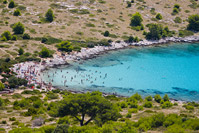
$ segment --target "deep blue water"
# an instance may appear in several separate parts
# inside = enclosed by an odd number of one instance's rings
[[[105,93],[116,94],[124,96],[130,96],[137,92],[144,96],[148,95],[152,95],[159,94],[163,95],[166,93],[172,98],[179,100],[193,101],[199,101],[199,43],[192,44],[174,44],[161,46],[151,47],[142,47],[122,50],[110,52],[107,54],[101,55],[100,57],[82,62],[74,63],[70,66],[63,67],[58,69],[53,68],[45,72],[44,78],[46,82],[52,82],[53,85],[72,90],[81,91],[91,91],[98,90]],[[57,72],[53,77],[55,71]],[[49,79],[47,75],[50,75]]]

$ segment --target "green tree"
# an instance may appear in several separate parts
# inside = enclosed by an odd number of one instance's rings
[[[142,22],[143,20],[141,14],[138,12],[136,12],[136,13],[132,15],[131,21],[130,25],[133,26],[142,26]]]
[[[48,49],[45,47],[43,47],[40,53],[39,53],[42,58],[46,58],[51,56],[49,49]]]
[[[199,30],[199,15],[197,14],[189,16],[188,21],[189,23],[187,29],[190,30],[198,32]]]
[[[4,90],[5,87],[3,83],[0,81],[0,91]]]
[[[22,48],[18,48],[20,49],[18,51],[19,55],[23,55],[24,51]]]
[[[156,16],[156,19],[160,20],[164,18],[162,16],[159,12]]]
[[[15,2],[12,0],[11,0],[8,6],[8,8],[14,8],[15,6]]]
[[[71,43],[68,41],[63,41],[57,45],[58,50],[68,52],[72,52],[72,48],[73,50]]]
[[[25,33],[24,33],[22,37],[25,41],[27,38],[27,40],[31,38],[29,34]]]
[[[48,9],[48,10],[45,15],[46,21],[51,22],[54,20],[54,14],[52,10],[53,9]]]
[[[162,25],[158,24],[150,24],[149,27],[149,31],[146,35],[146,38],[150,40],[158,40],[162,38],[162,35],[163,29]]]
[[[163,98],[164,101],[169,101],[169,98],[167,94],[165,94]]]
[[[82,126],[86,125],[93,120],[94,120],[99,124],[101,125],[102,124],[109,120],[117,120],[119,116],[119,110],[109,101],[103,97],[102,96],[100,92],[100,94],[95,92],[91,93],[83,94],[70,95],[61,101],[58,111],[58,115],[61,116],[71,115],[77,119],[80,123],[80,126]],[[85,118],[86,116],[89,117],[87,121],[85,123]],[[81,117],[78,116],[81,115]]]
[[[108,37],[110,35],[109,31],[105,31],[104,34],[105,37]]]
[[[23,34],[25,30],[24,25],[20,22],[16,23],[15,23],[12,28],[15,35],[16,34]]]
[[[1,36],[6,38],[7,40],[11,40],[12,36],[10,32],[8,31],[4,31],[1,35]]]
[[[158,103],[160,103],[162,99],[160,95],[159,96],[158,94],[154,96],[155,101]]]
[[[16,9],[13,14],[15,16],[21,16],[21,11],[18,9]]]

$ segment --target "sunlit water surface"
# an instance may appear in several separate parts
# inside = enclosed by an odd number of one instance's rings
[[[122,50],[110,52],[107,54],[102,55],[97,58],[88,60],[83,62],[73,63],[69,66],[67,66],[60,68],[53,68],[49,70],[44,72],[43,80],[44,79],[46,83],[52,82],[53,86],[57,86],[58,87],[76,91],[93,91],[98,90],[105,93],[111,94],[115,94],[125,96],[130,96],[137,92],[144,96],[158,94],[163,95],[166,93],[172,98],[179,100],[194,101],[199,101],[199,46],[198,42],[193,44],[176,44],[152,47],[142,47]]]

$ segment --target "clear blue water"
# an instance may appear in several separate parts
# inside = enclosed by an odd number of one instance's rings
[[[105,93],[114,94],[125,96],[130,96],[137,92],[144,96],[157,94],[164,95],[166,92],[172,99],[191,101],[199,101],[199,46],[198,42],[193,44],[174,44],[161,46],[151,47],[139,47],[110,52],[106,54],[100,56],[96,58],[81,62],[72,63],[71,66],[67,66],[60,68],[53,68],[49,70],[44,72],[44,78],[47,83],[51,81],[53,85],[58,87],[76,91],[93,91],[98,90]]]

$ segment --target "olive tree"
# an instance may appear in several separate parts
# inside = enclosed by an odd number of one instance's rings
[[[58,116],[62,116],[70,115],[77,119],[80,123],[80,126],[82,126],[86,125],[93,120],[97,122],[101,125],[102,124],[109,120],[117,120],[119,116],[120,116],[119,111],[112,103],[103,97],[101,93],[100,94],[95,92],[91,93],[83,94],[70,95],[66,97],[66,98],[62,100],[58,109]]]

